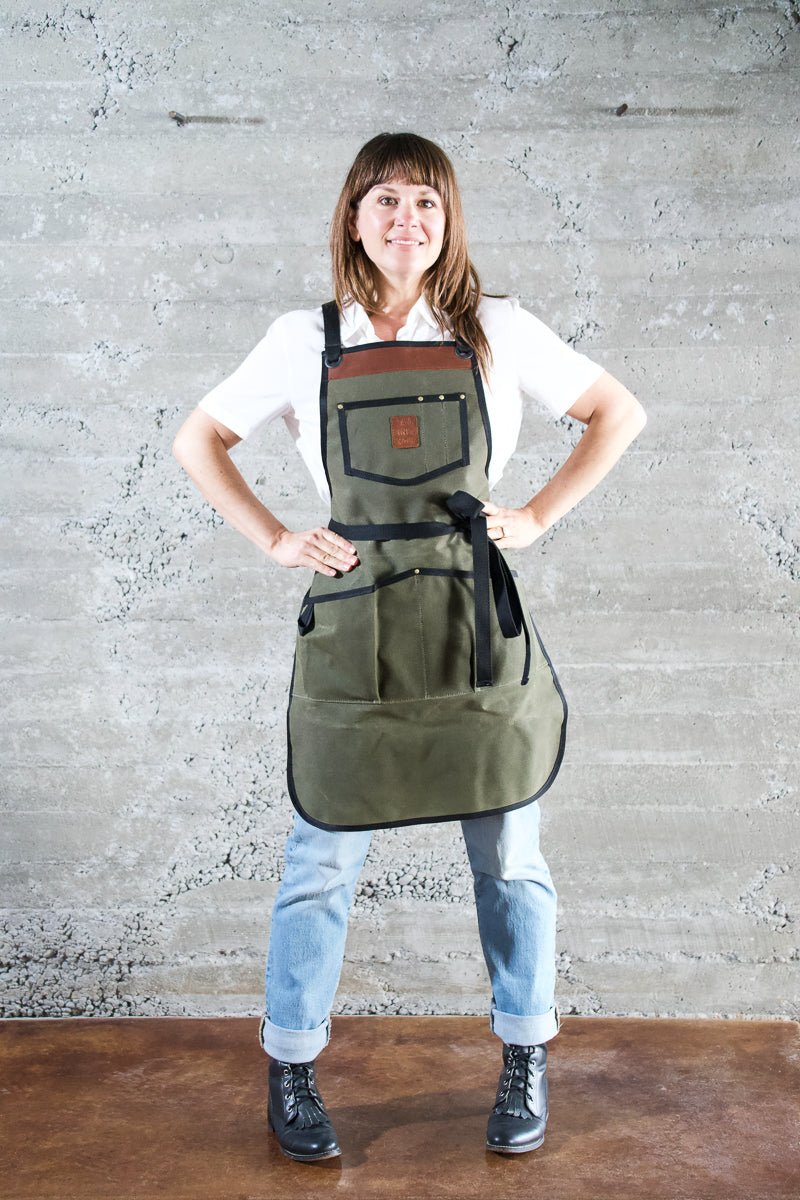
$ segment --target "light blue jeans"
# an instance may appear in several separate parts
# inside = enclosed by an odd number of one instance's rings
[[[330,1012],[341,974],[349,914],[357,881],[374,831],[327,831],[314,826],[295,811],[294,824],[286,840],[284,873],[272,909],[265,982],[266,1004],[259,1028],[259,1043],[271,1058],[292,1062],[312,1061],[330,1041]],[[539,845],[540,804],[537,800],[510,811],[460,821],[472,872],[480,938],[492,988],[489,1025],[504,1042],[530,1045],[545,1042],[559,1032],[560,1020],[554,997],[557,893]]]

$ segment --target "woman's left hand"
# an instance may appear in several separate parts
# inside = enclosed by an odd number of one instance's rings
[[[511,508],[499,506],[488,500],[484,504],[482,511],[487,517],[487,530],[489,538],[497,544],[500,549],[522,548],[529,545],[542,535],[546,530],[535,517],[531,509],[525,506],[521,508]]]

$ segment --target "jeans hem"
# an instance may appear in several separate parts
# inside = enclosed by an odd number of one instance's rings
[[[531,1016],[524,1016],[503,1012],[492,1005],[490,1013],[490,1029],[507,1044],[534,1045],[544,1043],[556,1035],[560,1028],[560,1014],[556,1004],[547,1013]]]
[[[306,1030],[297,1030],[281,1027],[271,1022],[267,1016],[262,1015],[259,1025],[259,1041],[263,1050],[273,1059],[289,1062],[305,1062],[313,1060],[330,1041],[331,1031],[331,1020],[329,1015],[317,1028]]]

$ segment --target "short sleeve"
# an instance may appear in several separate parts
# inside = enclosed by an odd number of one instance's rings
[[[576,351],[535,315],[520,306],[517,299],[513,297],[519,386],[522,391],[536,399],[556,417],[562,416],[582,393],[604,373],[605,368],[582,353]]]
[[[282,323],[282,317],[278,317],[268,328],[264,336],[231,375],[211,389],[200,401],[198,407],[230,429],[244,440],[265,424],[291,411],[291,381],[290,366]]]

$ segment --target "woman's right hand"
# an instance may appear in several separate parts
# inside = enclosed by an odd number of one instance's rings
[[[270,554],[279,564],[288,567],[311,567],[323,574],[334,575],[339,571],[348,571],[359,562],[355,547],[347,540],[326,526],[320,526],[309,530],[295,532],[287,529],[279,531],[271,547]]]

